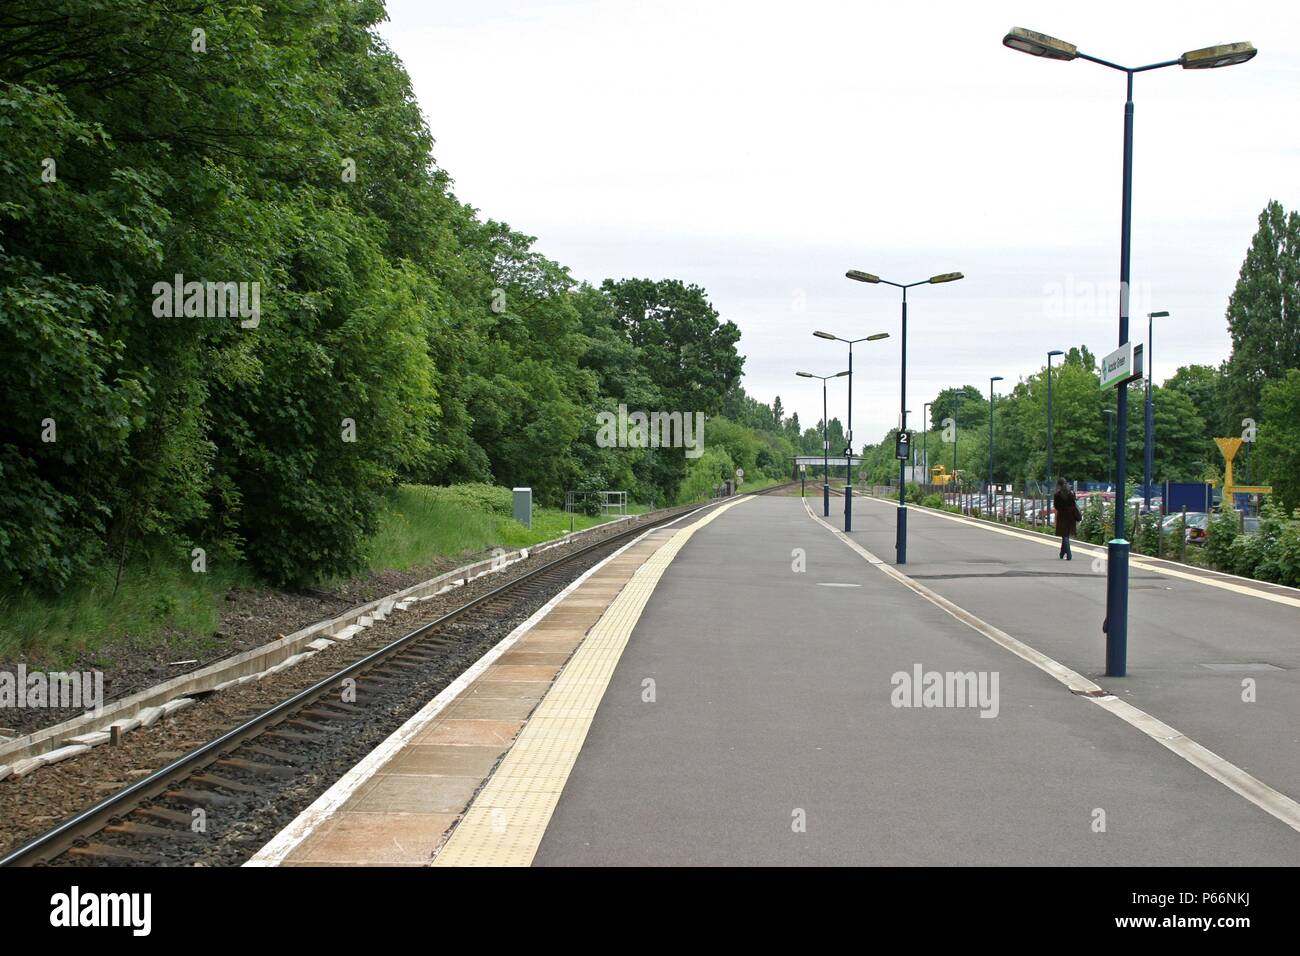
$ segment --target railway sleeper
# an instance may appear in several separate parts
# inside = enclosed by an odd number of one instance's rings
[[[137,808],[132,815],[139,815],[150,819],[182,825],[188,829],[192,823],[193,818],[192,814],[161,807],[148,806]]]
[[[233,805],[238,802],[235,798],[210,791],[186,788],[167,791],[165,797],[179,802],[203,804],[215,807],[223,807]]]
[[[209,786],[232,791],[236,793],[257,793],[261,788],[222,776],[210,773],[195,774],[191,779],[195,782]]]
[[[67,851],[68,855],[74,857],[96,859],[118,862],[143,863],[163,863],[162,858],[151,854],[144,854],[125,848],[99,843],[88,843],[82,846],[74,846]]]
[[[308,761],[306,756],[292,754],[262,745],[256,744],[249,744],[245,748],[248,752],[257,754],[289,764],[296,767]]]
[[[284,721],[284,724],[300,728],[308,731],[322,733],[331,733],[337,731],[339,727],[326,725],[302,719],[299,717],[292,717]]]
[[[236,757],[228,757],[216,761],[217,766],[246,771],[250,773],[287,779],[295,777],[299,774],[294,768],[262,763]]]
[[[302,743],[315,743],[320,741],[323,735],[319,734],[301,734],[290,731],[274,730],[270,730],[265,732],[262,736],[286,741]]]
[[[111,824],[104,828],[104,833],[128,837],[149,838],[163,838],[169,840],[183,839],[194,840],[203,839],[203,834],[193,832],[190,828],[178,829],[131,821],[126,821],[121,823]]]

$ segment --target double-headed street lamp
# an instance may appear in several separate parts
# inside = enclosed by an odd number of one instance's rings
[[[907,290],[918,285],[944,283],[964,278],[960,271],[936,275],[924,280],[907,284],[896,283],[859,270],[848,270],[845,277],[858,281],[874,284],[885,284],[902,289],[900,403],[900,431],[906,431],[906,352],[907,330]],[[896,550],[896,563],[906,564],[906,483],[905,478],[906,460],[899,459],[899,505],[897,511]]]
[[[909,449],[910,459],[908,463],[912,471],[912,477],[915,478],[915,446],[914,442],[909,442]],[[903,415],[904,429],[908,426],[906,424],[910,419],[912,410],[906,408]]]
[[[826,383],[829,378],[848,376],[850,372],[846,370],[832,375],[823,376],[801,371],[796,373],[797,376],[802,377],[819,379],[823,381],[823,438],[824,460],[823,485],[824,516],[829,517],[829,469],[828,465],[829,449],[828,417],[827,408],[827,390]]]
[[[988,462],[988,485],[987,490],[988,500],[990,503],[993,489],[993,462],[994,454],[993,450],[994,434],[994,382],[1003,380],[1003,376],[992,376],[990,380],[989,399],[989,439]]]
[[[1217,45],[1187,52],[1176,59],[1130,68],[1081,53],[1074,44],[1043,34],[1021,28],[1013,28],[1003,39],[1004,45],[1012,49],[1048,59],[1068,61],[1082,59],[1125,73],[1127,81],[1124,128],[1120,268],[1120,306],[1118,344],[1121,348],[1129,344],[1129,298],[1132,190],[1133,98],[1133,78],[1135,74],[1177,65],[1187,69],[1209,69],[1245,63],[1256,55],[1256,49],[1248,42]],[[1125,508],[1116,504],[1114,539],[1109,543],[1107,568],[1106,673],[1113,678],[1126,674],[1129,542],[1125,538]],[[1117,487],[1122,489],[1125,481],[1127,386],[1118,385],[1118,408]]]
[[[1144,488],[1145,510],[1149,515],[1151,508],[1151,491],[1153,472],[1154,437],[1153,382],[1153,363],[1152,359],[1153,321],[1155,317],[1168,317],[1170,313],[1166,311],[1148,313],[1149,326],[1145,357],[1146,369],[1145,419],[1144,440]]]
[[[922,460],[923,476],[927,478],[930,477],[930,467],[928,463],[928,432],[931,426],[929,409],[933,403],[923,403],[923,449]]]
[[[1053,468],[1053,432],[1052,377],[1052,358],[1065,354],[1060,350],[1052,350],[1047,353],[1047,430],[1046,445],[1047,479],[1050,495],[1055,478]]]
[[[889,334],[885,332],[876,333],[865,337],[851,340],[842,338],[824,331],[814,331],[814,336],[827,340],[843,342],[849,345],[848,390],[848,427],[846,457],[846,480],[844,515],[844,531],[852,531],[851,524],[852,508],[851,504],[853,479],[852,472],[853,442],[852,419],[852,391],[853,345],[865,341],[876,341],[888,338]]]
[[[1101,411],[1106,418],[1108,431],[1107,450],[1107,478],[1109,484],[1114,485],[1115,480],[1114,431],[1116,409],[1105,408]],[[1117,495],[1122,492],[1117,491]]]

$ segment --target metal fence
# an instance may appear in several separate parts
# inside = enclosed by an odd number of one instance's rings
[[[621,516],[627,514],[627,492],[623,491],[566,491],[564,510],[569,513],[579,513],[595,516]]]

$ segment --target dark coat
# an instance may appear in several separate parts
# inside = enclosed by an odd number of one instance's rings
[[[1054,496],[1054,506],[1056,514],[1056,535],[1076,537],[1078,524],[1082,517],[1074,493],[1070,491],[1057,491]]]

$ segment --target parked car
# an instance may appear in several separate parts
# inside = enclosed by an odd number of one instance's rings
[[[1024,521],[1031,523],[1042,523],[1048,520],[1049,508],[1041,504],[1035,505],[1032,504],[1024,509],[1022,517]]]
[[[1188,512],[1186,516],[1187,522],[1185,542],[1190,543],[1203,544],[1207,538],[1209,523],[1209,515],[1202,512]],[[1184,515],[1180,512],[1166,516],[1162,524],[1162,535],[1172,535],[1176,533]]]
[[[1128,498],[1128,512],[1131,514],[1135,509],[1139,509],[1142,514],[1155,513],[1159,513],[1162,508],[1162,498],[1159,496],[1152,496],[1150,509],[1148,510],[1145,504],[1145,499],[1139,495]]]

